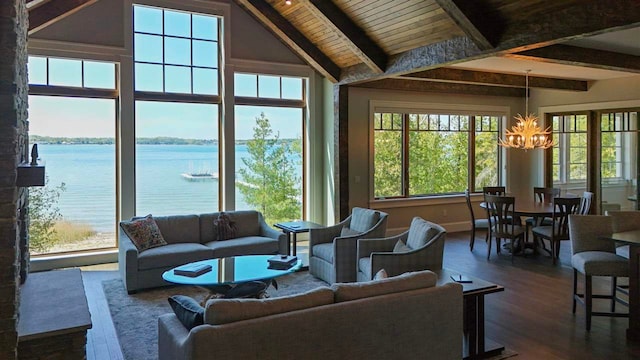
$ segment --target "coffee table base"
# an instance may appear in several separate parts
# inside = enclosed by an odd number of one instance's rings
[[[197,286],[208,291],[209,293],[202,301],[201,305],[204,306],[209,299],[217,299],[224,298],[222,299],[239,298],[255,298],[260,299],[269,297],[266,291],[269,286],[273,285],[274,288],[277,289],[277,283],[274,278],[267,280],[261,280],[248,282],[235,285],[221,285]]]

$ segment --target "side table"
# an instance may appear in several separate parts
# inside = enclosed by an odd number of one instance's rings
[[[280,229],[287,235],[288,239],[288,253],[296,257],[297,249],[297,234],[302,233],[309,232],[310,229],[321,228],[325,226],[313,222],[305,221],[292,221],[290,222],[283,222],[274,224],[275,227]]]

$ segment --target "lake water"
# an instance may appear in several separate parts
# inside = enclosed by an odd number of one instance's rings
[[[137,215],[147,215],[191,214],[218,211],[218,180],[196,181],[188,181],[180,174],[206,171],[218,173],[218,145],[138,145],[136,149],[136,169]],[[38,144],[40,158],[45,161],[49,187],[57,186],[64,181],[66,190],[61,194],[58,206],[65,220],[87,223],[100,232],[114,232],[116,227],[115,220],[116,209],[115,200],[115,145],[84,145]],[[245,145],[236,145],[236,167],[243,166],[241,158],[249,156]],[[250,208],[243,202],[242,196],[237,192],[236,209]]]

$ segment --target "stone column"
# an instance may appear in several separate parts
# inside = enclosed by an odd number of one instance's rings
[[[28,91],[27,70],[27,37],[28,17],[25,0],[1,0],[0,5],[0,359],[13,359],[17,357],[17,324],[19,304],[19,281],[20,266],[19,243],[21,235],[18,221],[26,207],[27,190],[16,187],[17,165],[26,159],[28,143],[27,122]]]

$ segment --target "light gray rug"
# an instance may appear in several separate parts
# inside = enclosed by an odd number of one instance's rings
[[[200,301],[208,294],[205,290],[191,286],[174,286],[141,291],[135,294],[128,295],[120,279],[103,281],[103,287],[123,354],[124,358],[128,360],[148,360],[157,359],[157,320],[160,315],[172,312],[167,300],[170,296],[179,294],[189,296]],[[278,291],[269,286],[268,293],[271,298],[304,292],[322,286],[329,286],[325,283],[313,277],[306,271],[302,271],[278,278]]]

